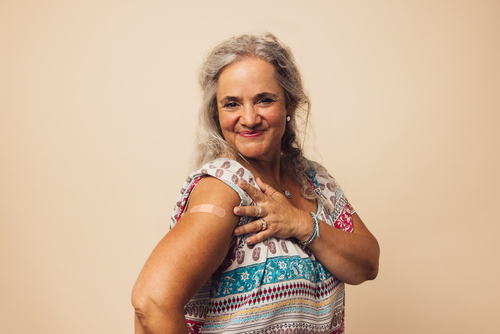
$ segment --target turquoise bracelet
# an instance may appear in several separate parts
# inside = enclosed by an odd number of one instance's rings
[[[305,241],[299,241],[298,244],[301,248],[304,248],[312,242],[317,235],[318,239],[320,237],[319,232],[319,223],[317,217],[314,213],[310,212],[309,213],[313,219],[313,222],[314,226],[313,230],[309,236]]]

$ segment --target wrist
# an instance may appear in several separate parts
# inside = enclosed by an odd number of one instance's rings
[[[319,222],[315,213],[309,212],[310,217],[312,218],[313,228],[307,239],[298,242],[298,245],[303,249],[313,242],[313,241],[316,237],[318,238],[320,237],[319,232]]]
[[[306,241],[313,231],[314,229],[314,225],[312,221],[311,217],[309,213],[301,210],[299,217],[299,225],[300,227],[296,236],[296,239],[301,242]]]

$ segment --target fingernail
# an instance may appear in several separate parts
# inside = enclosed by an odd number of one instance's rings
[[[251,239],[249,238],[247,238],[246,241],[247,245],[251,245],[252,243]]]
[[[237,227],[234,231],[235,236],[236,235],[239,234],[239,230]]]
[[[239,207],[237,207],[236,209],[235,207],[235,212],[236,214],[240,214],[240,210],[241,211]]]
[[[245,182],[242,178],[239,182],[239,185],[242,186],[246,183]]]

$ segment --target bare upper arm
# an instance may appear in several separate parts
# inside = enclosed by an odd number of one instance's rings
[[[157,306],[176,307],[183,306],[204,284],[221,263],[226,255],[233,237],[232,233],[238,221],[238,217],[233,214],[233,208],[241,203],[237,193],[217,178],[207,177],[199,182],[190,196],[189,205],[185,210],[183,215],[177,223],[158,244],[148,259],[134,287],[133,295],[141,295],[146,298],[152,298]],[[226,213],[224,217],[209,213],[199,212],[193,213],[189,212],[192,207],[201,204],[211,204],[224,209]]]

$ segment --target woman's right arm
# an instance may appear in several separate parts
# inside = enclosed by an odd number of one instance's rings
[[[203,285],[222,262],[226,255],[233,237],[232,232],[238,221],[238,217],[233,214],[233,207],[240,205],[240,199],[236,192],[219,180],[211,177],[207,177],[198,183],[190,196],[189,205],[184,211],[183,216],[158,244],[146,262],[134,286],[132,294],[132,301],[135,311],[135,334],[145,333],[149,334],[188,333],[183,307]],[[191,208],[201,204],[210,204],[225,210],[225,217],[210,213],[190,213]]]

